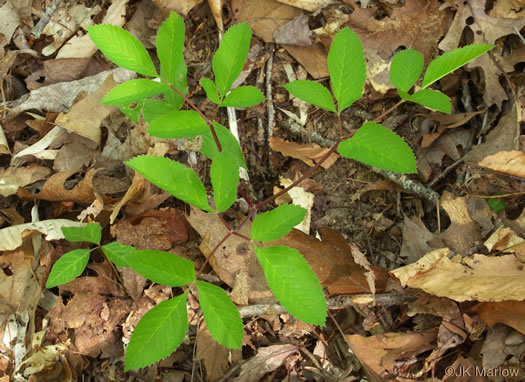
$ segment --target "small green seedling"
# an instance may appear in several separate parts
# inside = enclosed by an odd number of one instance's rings
[[[154,79],[141,78],[118,85],[105,95],[102,103],[115,105],[136,123],[141,115],[149,124],[148,133],[159,138],[202,138],[201,153],[212,161],[209,174],[215,203],[210,205],[206,189],[196,173],[181,163],[158,156],[138,156],[125,163],[154,184],[184,202],[211,213],[220,214],[229,209],[237,199],[240,167],[247,169],[239,143],[226,127],[205,117],[187,97],[187,70],[183,55],[185,26],[181,17],[173,12],[159,28],[156,45],[160,64],[160,75],[143,45],[124,29],[110,25],[99,25],[88,27],[89,36],[101,51],[117,65]],[[195,287],[207,327],[217,342],[229,348],[241,349],[243,338],[243,323],[236,307],[223,289],[207,282],[198,281],[193,263],[169,252],[141,250],[115,242],[100,246],[101,230],[100,225],[91,223],[82,228],[62,228],[65,238],[70,241],[83,241],[97,245],[112,263],[121,267],[130,267],[155,283],[184,288],[181,294],[156,306],[140,320],[131,338],[125,357],[125,370],[141,368],[165,358],[181,344],[188,329],[186,305],[191,286]],[[341,113],[362,97],[366,76],[366,64],[362,46],[356,33],[345,27],[335,37],[328,56],[328,63],[332,92],[317,82],[305,80],[291,82],[285,86],[292,95],[337,115],[340,134],[338,142],[316,165],[315,169],[337,149],[342,156],[388,170],[405,173],[417,173],[414,153],[401,137],[378,123],[370,121],[363,124],[354,135],[342,135]],[[324,326],[327,315],[327,304],[320,282],[304,258],[297,250],[284,246],[261,246],[261,242],[274,241],[286,235],[305,218],[306,209],[295,205],[282,205],[268,212],[256,214],[259,210],[306,178],[308,173],[283,191],[257,204],[250,201],[251,210],[245,222],[252,219],[251,242],[270,288],[281,304],[295,317],[308,323]],[[426,88],[444,76],[491,49],[492,45],[476,44],[446,53],[429,64],[420,88],[409,94],[421,75],[423,68],[423,55],[413,50],[402,51],[393,58],[390,81],[395,85],[402,100],[414,102],[434,110],[450,113],[450,100],[444,94]],[[266,99],[254,86],[231,87],[246,62],[252,32],[246,23],[230,27],[212,61],[214,80],[203,78],[201,84],[209,100],[216,105],[214,116],[220,107],[253,107]],[[51,288],[70,281],[82,274],[88,261],[91,250],[77,249],[63,255],[53,266],[45,287]],[[193,110],[180,110],[184,102]],[[149,97],[161,96],[162,100]]]

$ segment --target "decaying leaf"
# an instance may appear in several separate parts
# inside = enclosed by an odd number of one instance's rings
[[[479,161],[479,166],[487,168],[494,171],[518,177],[525,178],[525,153],[518,151],[504,151],[485,157],[480,163]]]
[[[286,358],[287,358],[298,350],[297,346],[288,344],[284,345],[273,345],[259,348],[256,356],[252,357],[249,361],[245,362],[241,367],[240,375],[232,380],[235,382],[249,382],[261,380],[265,374],[272,372],[282,365]]]
[[[51,170],[45,167],[40,166],[35,163],[33,163],[25,167],[15,167],[17,168],[10,167],[6,169],[0,169],[0,195],[5,197],[16,194],[19,188],[26,186],[43,179],[51,173]]]
[[[61,230],[62,227],[82,227],[86,224],[65,219],[51,219],[32,223],[28,223],[7,227],[0,230],[0,251],[14,250],[15,249],[22,245],[23,239],[25,237],[32,234],[32,232],[37,231],[46,235],[46,241],[65,239]]]
[[[316,144],[300,144],[287,141],[278,137],[273,136],[269,138],[270,146],[274,150],[279,152],[284,155],[299,159],[310,166],[314,166],[316,161],[318,161],[330,150],[322,147]],[[332,153],[328,159],[321,166],[326,169],[327,169],[336,162],[339,157],[338,153]]]
[[[428,293],[438,296],[451,298],[456,301],[490,301],[521,300],[525,299],[525,269],[522,263],[512,255],[496,257],[475,254],[471,257],[463,257],[459,255],[454,255],[447,247],[429,253],[415,263],[394,270],[390,273],[399,279],[402,285],[421,289]]]
[[[483,302],[476,305],[473,310],[478,313],[483,321],[488,325],[492,327],[499,322],[515,329],[525,335],[525,323],[523,319],[525,312],[525,301],[502,301],[500,302]]]

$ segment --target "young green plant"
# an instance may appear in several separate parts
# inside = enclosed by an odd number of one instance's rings
[[[207,117],[188,99],[187,70],[183,55],[185,25],[182,18],[173,12],[159,28],[156,45],[160,64],[160,75],[143,45],[124,29],[109,25],[88,26],[89,36],[101,51],[117,65],[154,79],[141,78],[118,85],[105,95],[102,103],[115,105],[135,122],[141,117],[149,124],[148,133],[159,138],[192,138],[200,136],[202,140],[201,153],[212,161],[209,174],[213,193],[213,204],[209,201],[206,189],[196,173],[181,163],[162,157],[142,155],[129,160],[126,164],[154,184],[182,201],[213,214],[221,214],[230,208],[237,199],[238,192],[244,197],[239,186],[239,167],[247,168],[239,143],[226,127]],[[345,27],[335,37],[328,56],[328,63],[332,92],[317,82],[305,80],[295,81],[284,86],[292,95],[337,115],[340,135],[339,140],[321,160],[302,177],[281,192],[257,204],[247,199],[251,211],[241,226],[252,220],[250,240],[269,287],[279,302],[295,317],[308,323],[324,326],[327,315],[327,305],[320,282],[304,258],[297,250],[284,246],[262,246],[261,242],[274,241],[286,235],[305,218],[306,209],[295,205],[282,205],[262,214],[258,211],[311,175],[336,149],[343,156],[388,170],[406,173],[416,173],[416,158],[409,146],[394,132],[374,121],[364,123],[354,135],[344,135],[341,125],[341,113],[362,97],[366,76],[366,64],[362,46],[358,35]],[[182,293],[157,305],[140,320],[132,336],[126,352],[125,370],[145,367],[166,357],[182,343],[188,329],[186,305],[188,293],[196,289],[206,325],[217,342],[229,348],[241,348],[243,336],[243,323],[236,307],[223,289],[210,283],[198,280],[193,263],[172,253],[152,250],[140,250],[114,242],[101,246],[101,227],[91,223],[82,228],[62,228],[65,238],[70,241],[84,241],[96,245],[113,264],[122,267],[130,267],[155,283],[182,288]],[[411,101],[439,111],[450,112],[450,100],[443,94],[426,88],[447,74],[489,50],[493,46],[478,44],[446,53],[429,64],[420,89],[408,94],[422,73],[423,61],[421,54],[412,50],[402,51],[393,58],[390,78],[403,101]],[[214,80],[203,78],[201,84],[209,100],[216,105],[213,116],[223,107],[249,107],[265,101],[263,94],[253,86],[231,88],[246,62],[252,32],[246,23],[232,26],[226,33],[212,61]],[[90,249],[77,249],[63,255],[53,266],[45,287],[51,288],[70,281],[82,274],[89,259]],[[235,231],[228,227],[229,232],[212,251],[211,256]],[[187,104],[190,110],[181,110],[182,104]]]

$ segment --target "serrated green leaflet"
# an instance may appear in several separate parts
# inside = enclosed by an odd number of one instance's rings
[[[221,104],[222,107],[250,107],[258,104],[264,101],[265,99],[264,95],[262,94],[260,90],[253,86],[241,86],[232,90],[230,94],[229,93]]]
[[[188,89],[187,84],[187,70],[185,62],[182,60],[179,64],[179,71],[175,81],[170,84],[173,86],[183,94],[187,94]],[[179,110],[184,102],[184,98],[176,92],[171,87],[164,93],[164,97],[167,102],[173,106],[175,110]]]
[[[125,362],[125,371],[142,368],[157,362],[171,354],[182,342],[188,330],[188,324],[186,304],[187,292],[172,299],[160,303],[144,315],[137,325],[133,333],[129,344],[126,351]]]
[[[239,75],[246,60],[250,45],[251,37],[252,33],[247,23],[241,23],[230,28],[225,34],[212,62],[212,66],[215,77],[215,82],[220,95],[225,96],[230,89],[234,81]]]
[[[340,113],[354,102],[362,97],[366,76],[366,64],[364,56],[363,48],[358,35],[347,27],[345,27],[338,32],[333,41],[328,56],[328,65],[333,93],[338,103],[337,108],[338,112]]]
[[[203,134],[209,130],[209,128],[205,120],[196,112],[192,110],[186,111],[176,111],[165,114],[151,121],[149,125],[148,132],[151,135],[162,138],[191,138]]]
[[[222,288],[206,282],[198,281],[196,282],[200,304],[207,327],[214,338],[218,343],[228,348],[237,349],[241,349],[243,338],[243,324],[237,308]]]
[[[447,52],[433,60],[429,65],[423,78],[422,88],[425,88],[450,73],[492,49],[495,46],[487,44],[473,44]]]
[[[398,52],[394,57],[391,64],[390,73],[390,80],[396,88],[405,92],[408,92],[417,81],[421,75],[423,69],[424,61],[423,55],[419,51],[409,49]]]
[[[279,206],[273,210],[257,215],[252,224],[251,229],[251,239],[261,241],[272,241],[284,236],[290,232],[296,225],[301,223],[306,214],[306,209],[296,205],[291,204],[289,205],[283,205]]]
[[[287,310],[291,314],[304,322],[316,325],[324,326],[327,314],[327,304],[320,283],[315,274],[304,258],[297,250],[284,246],[265,247],[261,248],[254,246],[257,257],[263,269],[268,285],[277,299]]]
[[[116,86],[108,92],[102,101],[102,104],[123,104],[144,99],[161,93],[169,89],[168,85],[158,82],[146,79],[135,79]]]
[[[327,88],[316,82],[308,80],[296,80],[285,85],[284,87],[293,95],[298,98],[321,108],[335,113],[336,111],[332,96]]]
[[[56,286],[64,284],[74,279],[83,272],[89,259],[90,250],[86,249],[76,249],[61,256],[59,260],[54,264],[46,283],[46,288],[52,288]]]
[[[161,77],[171,83],[175,83],[183,72],[185,74],[185,63],[183,71],[180,65],[184,60],[183,51],[185,35],[185,28],[183,19],[178,14],[171,12],[170,16],[163,22],[159,28],[156,41],[157,52],[161,65]]]
[[[88,33],[91,39],[104,55],[117,65],[144,75],[154,77],[158,76],[154,65],[145,47],[134,37],[127,31],[114,25],[102,24],[102,25],[87,26]]]
[[[158,100],[147,99],[144,100],[143,109],[144,121],[148,123],[161,116],[168,113],[175,111],[177,109],[172,105],[168,103]]]
[[[125,267],[130,267],[126,260],[128,256],[137,250],[134,247],[122,244],[118,242],[112,242],[101,247],[102,251],[111,262],[118,266]]]
[[[187,67],[184,58],[183,53],[185,34],[185,28],[183,19],[173,11],[159,28],[156,42],[157,52],[161,65],[161,78],[171,84],[183,94],[187,94]],[[164,99],[177,110],[182,106],[184,99],[171,88],[164,92]]]
[[[410,95],[401,91],[399,91],[400,96],[404,99],[418,104],[433,110],[439,111],[443,113],[450,114],[451,112],[451,102],[448,96],[438,91],[427,89],[421,89],[415,93]]]
[[[239,166],[234,156],[228,151],[222,150],[212,162],[210,173],[211,182],[213,187],[215,204],[218,212],[223,212],[229,208],[235,201],[237,197],[237,188],[239,181]]]
[[[217,104],[221,103],[220,102],[220,97],[214,82],[211,80],[207,78],[202,78],[201,81],[201,85],[205,91],[208,99],[214,103]]]
[[[132,102],[131,103],[123,105],[116,105],[117,108],[129,118],[134,122],[137,123],[142,111],[142,106],[139,102],[139,104]]]
[[[355,134],[353,137],[344,141],[339,144],[338,151],[343,157],[357,160],[376,167],[391,171],[403,173],[416,173],[417,171],[415,156],[410,148],[402,138],[384,126],[371,122],[366,122]]]
[[[167,158],[154,156],[138,156],[124,163],[130,167],[152,183],[158,187],[168,192],[177,198],[187,203],[207,211],[211,212],[212,210],[209,206],[204,186],[194,171],[177,162],[171,160]]]
[[[101,236],[101,226],[97,223],[89,223],[82,227],[62,227],[62,232],[64,235],[65,239],[71,242],[89,242],[95,244],[100,244]]]
[[[195,280],[195,272],[193,263],[174,254],[167,252],[152,250],[136,250],[126,256],[126,261],[130,267],[140,274],[154,282],[160,284],[175,287],[187,285]]]
[[[233,154],[239,166],[247,169],[239,143],[228,129],[217,122],[213,122],[213,125],[222,149],[228,151]],[[214,139],[210,130],[208,129],[202,136],[202,140],[201,153],[211,160],[215,159],[219,152]]]

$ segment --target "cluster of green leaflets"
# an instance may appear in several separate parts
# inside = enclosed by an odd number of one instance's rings
[[[154,79],[141,78],[118,85],[104,97],[103,103],[117,106],[135,122],[141,115],[149,125],[148,134],[163,138],[202,138],[201,153],[212,160],[210,175],[215,205],[210,207],[205,187],[196,172],[180,163],[158,156],[139,156],[127,161],[127,165],[157,186],[183,201],[210,213],[221,213],[230,208],[237,198],[240,167],[246,168],[239,144],[227,128],[214,121],[212,125],[222,149],[218,148],[210,127],[196,110],[180,110],[187,92],[187,70],[183,55],[185,26],[181,17],[174,13],[159,27],[156,45],[161,69],[159,75],[145,47],[124,29],[109,24],[88,27],[89,36],[101,51],[117,65]],[[223,289],[207,282],[197,281],[193,263],[172,253],[152,250],[140,250],[114,242],[101,246],[101,227],[91,223],[82,228],[62,228],[65,238],[70,241],[82,241],[94,244],[117,266],[130,267],[153,282],[173,287],[184,287],[185,292],[156,306],[141,319],[133,334],[126,352],[125,370],[144,367],[165,358],[182,343],[188,329],[186,305],[189,287],[195,285],[206,325],[217,342],[229,348],[240,348],[243,340],[243,324],[236,307]],[[295,205],[284,205],[256,216],[251,226],[251,238],[256,256],[264,272],[268,285],[281,304],[295,317],[308,323],[324,326],[327,315],[327,306],[320,282],[301,254],[294,249],[284,246],[261,246],[260,242],[274,241],[286,235],[305,218],[306,209]],[[328,63],[332,92],[317,82],[304,80],[291,82],[285,86],[291,94],[321,108],[339,115],[362,96],[366,77],[366,65],[362,45],[356,33],[345,27],[335,37],[328,56]],[[493,47],[479,43],[447,53],[430,63],[424,77],[421,89],[409,94],[422,72],[423,60],[421,53],[411,50],[402,51],[394,57],[391,70],[391,80],[402,98],[439,111],[450,112],[450,100],[444,94],[425,88]],[[249,107],[265,101],[263,94],[253,86],[232,87],[246,61],[251,39],[251,30],[244,22],[229,29],[213,59],[212,66],[215,81],[203,77],[201,84],[209,100],[220,107]],[[355,159],[380,168],[405,173],[416,173],[415,156],[410,148],[399,136],[380,124],[367,121],[353,136],[339,144],[338,151],[343,157]],[[45,287],[51,288],[68,282],[82,274],[87,264],[91,249],[77,249],[63,255],[53,266]],[[149,98],[162,95],[163,100]]]

